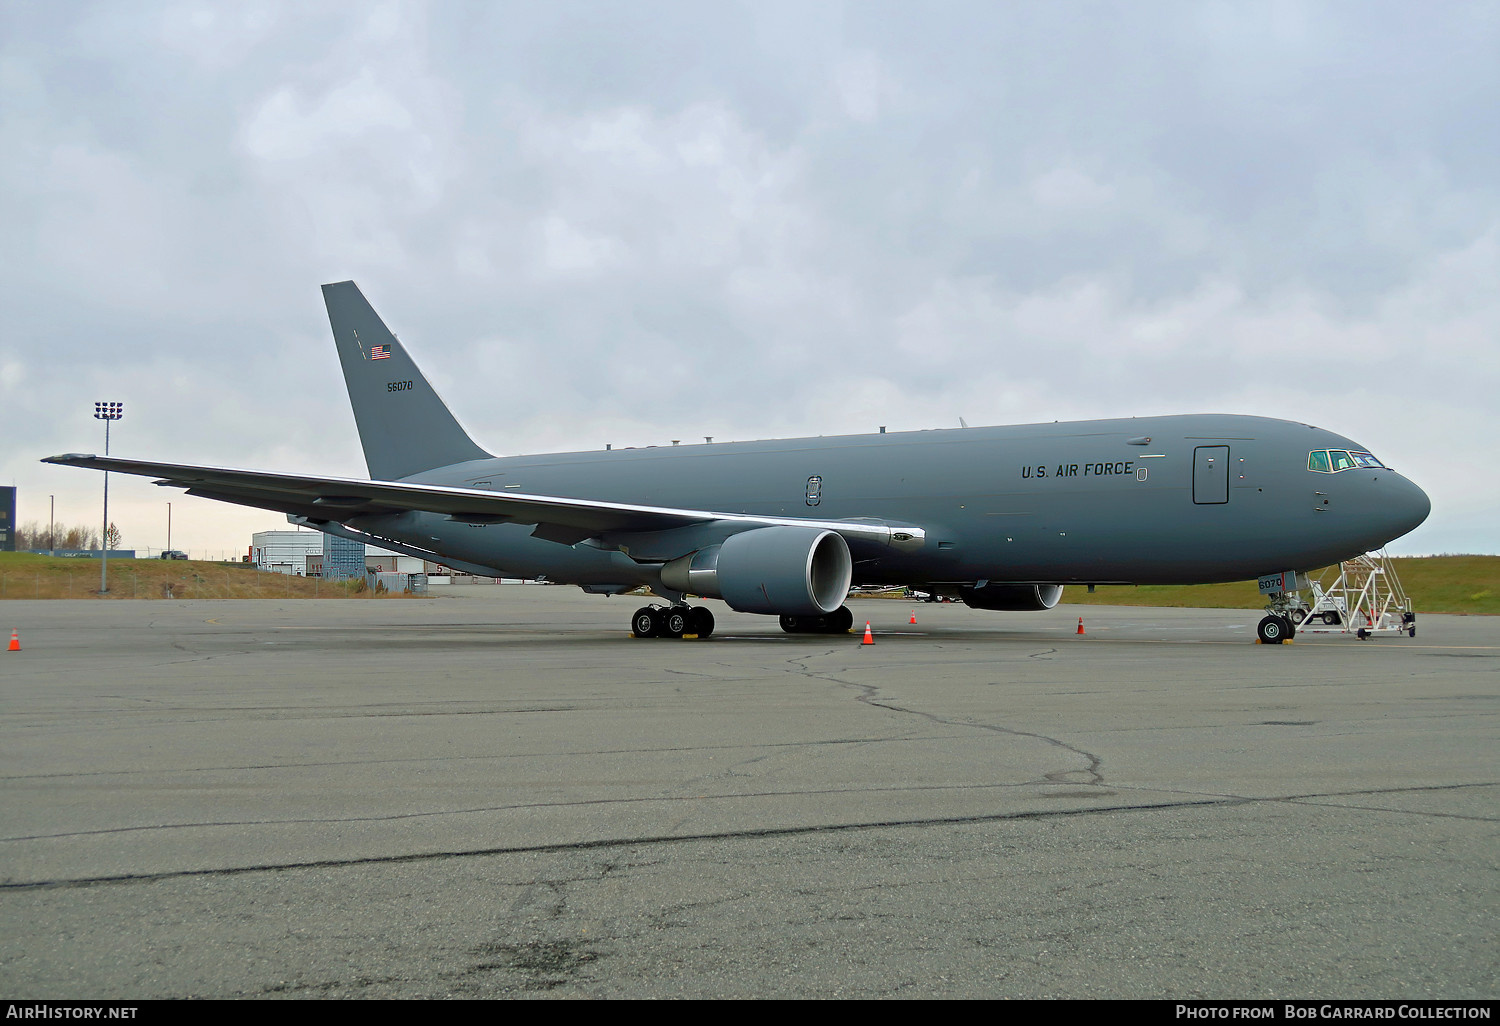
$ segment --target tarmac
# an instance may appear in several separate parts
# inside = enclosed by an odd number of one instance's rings
[[[469,586],[430,600],[0,602],[22,651],[0,653],[0,990],[5,999],[240,997],[984,997],[1494,999],[1500,991],[1500,758],[1500,617],[1420,616],[1417,637],[1303,637],[1286,646],[1255,645],[1256,611],[1063,606],[1038,614],[855,600],[856,632],[847,636],[783,635],[773,619],[714,610],[720,629],[708,640],[632,640],[626,626],[640,599],[606,599],[557,586]],[[877,644],[859,644],[868,619]]]

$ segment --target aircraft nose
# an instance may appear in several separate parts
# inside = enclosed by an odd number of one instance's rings
[[[1394,487],[1385,492],[1384,511],[1389,521],[1389,529],[1393,539],[1411,531],[1424,522],[1431,511],[1431,502],[1426,493],[1414,483],[1396,473]]]

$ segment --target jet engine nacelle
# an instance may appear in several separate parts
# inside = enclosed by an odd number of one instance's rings
[[[734,610],[753,613],[816,616],[832,613],[844,603],[852,581],[852,559],[846,542],[836,531],[790,526],[770,526],[734,534],[721,543],[666,563],[661,572],[662,583],[668,588],[685,593],[723,599]]]
[[[964,588],[961,592],[962,601],[972,608],[990,610],[1017,611],[1039,611],[1053,608],[1059,601],[1063,591],[1063,585],[992,585],[981,588]]]

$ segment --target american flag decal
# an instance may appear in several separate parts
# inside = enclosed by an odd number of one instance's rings
[[[370,350],[370,359],[375,360],[390,358],[392,354],[384,345],[373,345]]]

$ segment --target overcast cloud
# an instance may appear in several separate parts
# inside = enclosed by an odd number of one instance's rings
[[[37,464],[46,454],[102,449],[95,399],[124,400],[114,455],[355,476],[365,472],[317,285],[355,278],[481,444],[500,453],[860,431],[1209,411],[1304,419],[1353,437],[1429,490],[1435,512],[1396,552],[1500,552],[1500,400],[1500,3],[1315,3],[379,3],[43,4],[0,1],[0,481],[20,486],[20,519],[46,519],[50,494],[63,521],[97,520],[99,475]],[[173,544],[203,555],[244,552],[252,530],[286,526],[278,515],[236,509],[114,477],[110,505],[129,547],[164,545],[166,501],[174,502]]]

